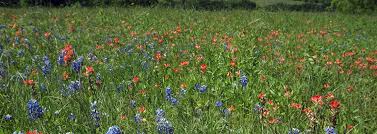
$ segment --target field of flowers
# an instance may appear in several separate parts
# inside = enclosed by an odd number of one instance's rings
[[[377,16],[357,15],[346,15],[335,13],[266,12],[262,11],[224,11],[214,12],[172,9],[144,8],[119,9],[115,8],[95,9],[86,8],[80,9],[71,8],[51,9],[36,8],[22,9],[10,9],[0,8],[0,133],[105,133],[109,134],[130,133],[286,133],[294,134],[303,133],[377,133],[377,92]]]

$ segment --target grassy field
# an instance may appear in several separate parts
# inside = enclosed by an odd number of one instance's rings
[[[334,127],[338,133],[376,133],[377,93],[377,16],[347,15],[335,13],[269,12],[257,11],[224,11],[214,12],[172,9],[154,9],[144,8],[118,9],[114,8],[96,9],[85,8],[79,9],[72,8],[52,9],[35,8],[25,9],[8,9],[0,8],[0,101],[0,133],[7,133],[36,130],[44,133],[106,133],[111,126],[119,126],[123,133],[155,133],[174,129],[174,133],[287,133],[294,128],[310,133],[325,133],[326,128]]]

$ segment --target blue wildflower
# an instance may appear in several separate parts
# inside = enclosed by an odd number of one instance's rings
[[[76,118],[76,116],[72,113],[71,112],[68,116],[68,119],[72,121],[74,121]]]
[[[0,55],[1,55],[3,51],[3,47],[1,43],[0,44]]]
[[[328,127],[326,128],[325,129],[325,133],[328,134],[337,134],[336,128],[332,127]]]
[[[302,132],[300,130],[296,128],[293,128],[289,130],[288,133],[289,134],[300,134]]]
[[[174,129],[171,123],[167,120],[166,120],[165,116],[165,112],[161,109],[157,109],[156,112],[156,114],[157,130],[159,134],[174,134]]]
[[[0,78],[4,78],[6,76],[6,72],[5,67],[1,61],[0,62]]]
[[[262,111],[263,107],[263,106],[258,103],[256,104],[255,105],[253,109],[255,113],[256,111],[258,113]]]
[[[11,134],[26,134],[22,131],[15,131]]]
[[[17,51],[17,56],[19,57],[23,57],[24,55],[25,54],[23,49],[21,49]]]
[[[42,116],[44,112],[45,111],[41,108],[43,107],[40,107],[38,101],[34,99],[32,99],[28,101],[27,106],[29,119],[33,121],[41,117],[42,117]]]
[[[166,97],[170,97],[172,94],[172,89],[169,87],[168,86],[165,90]]]
[[[131,100],[130,103],[131,107],[135,108],[136,106],[136,101],[135,100]]]
[[[44,85],[46,84],[41,83],[39,86],[41,92],[46,92],[47,90],[46,86]]]
[[[199,89],[199,92],[202,93],[206,92],[207,88],[207,86],[206,85],[202,85]]]
[[[13,119],[12,115],[8,114],[4,116],[4,120],[7,121],[9,121]]]
[[[137,113],[134,118],[134,121],[137,123],[141,123],[142,122],[142,118],[140,114],[141,113]]]
[[[165,111],[159,108],[159,109],[156,110],[156,115],[159,117],[164,117],[165,115]]]
[[[6,27],[6,25],[2,24],[0,24],[0,30],[3,29],[7,28]]]
[[[240,82],[243,88],[245,88],[248,82],[248,78],[244,75],[240,78]]]
[[[44,76],[45,74],[45,76],[50,73],[51,69],[52,66],[48,57],[46,56],[44,56],[43,59],[44,64],[42,68],[42,72]]]
[[[83,60],[84,60],[83,56],[80,56],[80,57],[72,62],[72,69],[77,73],[79,73],[83,64]]]
[[[198,84],[197,82],[194,87],[196,90],[199,90],[200,86],[199,82]]]
[[[218,107],[222,107],[223,105],[224,104],[220,101],[216,101],[215,106]]]
[[[122,134],[122,133],[121,129],[117,126],[111,126],[106,133],[107,134]]]
[[[93,101],[95,102],[91,102],[90,110],[91,110],[90,114],[92,118],[92,119],[94,122],[95,127],[99,127],[100,125],[99,120],[100,122],[100,113],[97,108],[97,101]]]
[[[172,89],[169,87],[168,86],[165,90],[165,94],[166,94],[165,98],[170,102],[175,105],[179,102],[178,101],[175,97],[172,96]]]
[[[92,53],[89,53],[88,56],[89,61],[93,62],[97,61],[98,58],[96,57],[97,56]]]
[[[178,101],[176,98],[172,97],[171,96],[169,101],[174,105],[175,105],[179,102]]]
[[[59,54],[58,59],[57,61],[59,65],[64,65],[65,61],[64,60],[64,55],[65,55],[63,51]]]
[[[80,81],[71,81],[70,85],[68,87],[68,92],[70,93],[74,93],[81,88],[81,84]]]
[[[230,110],[228,108],[224,108],[223,111],[222,111],[225,116],[229,116],[230,114]]]

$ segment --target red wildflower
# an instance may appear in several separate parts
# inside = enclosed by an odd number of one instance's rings
[[[328,87],[329,89],[330,85],[329,83],[325,83],[323,86],[323,88],[327,89]]]
[[[185,66],[189,65],[189,61],[184,61],[180,63],[180,66]]]
[[[166,63],[164,65],[165,68],[170,67],[170,64]]]
[[[235,111],[235,106],[233,105],[231,105],[228,109],[230,112]]]
[[[204,73],[206,71],[207,67],[207,65],[205,64],[201,64],[200,68],[201,68],[202,73]]]
[[[333,99],[335,97],[333,93],[329,92],[331,93],[329,93],[324,97],[327,99]]]
[[[123,114],[121,115],[120,116],[120,120],[126,120],[127,118],[127,116]]]
[[[160,61],[162,56],[161,57],[161,52],[157,52],[155,55],[155,60]]]
[[[134,76],[132,80],[134,84],[135,83],[138,83],[139,81],[139,77],[138,76]]]
[[[35,84],[33,80],[24,80],[23,83],[28,86],[33,86]]]
[[[27,134],[42,134],[42,132],[38,132],[37,130],[30,130],[25,133]]]
[[[258,94],[258,98],[260,99],[264,99],[265,98],[265,94],[262,92]]]
[[[88,76],[91,74],[94,74],[95,73],[93,67],[89,66],[86,66],[86,70],[85,75]]]
[[[69,73],[65,71],[63,73],[63,80],[65,80],[69,79]]]
[[[119,44],[120,40],[118,37],[115,37],[114,39],[114,43]]]
[[[138,112],[140,113],[144,113],[146,111],[144,106],[142,106],[138,108]]]
[[[311,97],[311,101],[316,104],[322,105],[323,104],[322,97],[323,96],[317,95]]]
[[[331,100],[329,104],[331,108],[333,110],[334,110],[338,109],[340,106],[340,102],[337,100],[332,100],[332,102]]]
[[[377,65],[372,65],[368,68],[371,70],[377,70]]]
[[[62,50],[64,54],[64,58],[63,56],[64,59],[64,62],[67,63],[72,60],[74,53],[73,48],[71,44],[66,44],[63,50]]]
[[[196,44],[195,47],[196,49],[200,49],[202,47],[200,45]]]
[[[45,32],[44,35],[47,40],[50,36],[52,34],[49,32]]]
[[[351,130],[353,127],[354,126],[350,124],[346,126],[347,131],[348,130]]]
[[[301,109],[302,107],[302,105],[298,103],[291,103],[290,106],[295,109]]]
[[[231,66],[234,67],[236,66],[236,61],[235,60],[231,60],[230,63]]]
[[[352,52],[346,52],[342,54],[342,58],[343,57],[353,56],[355,53],[351,51]]]

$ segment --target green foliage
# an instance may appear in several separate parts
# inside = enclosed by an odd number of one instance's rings
[[[370,12],[375,10],[377,6],[377,1],[375,0],[333,0],[331,4],[333,4],[331,5],[337,9],[337,10],[345,12],[357,13],[362,12]]]

